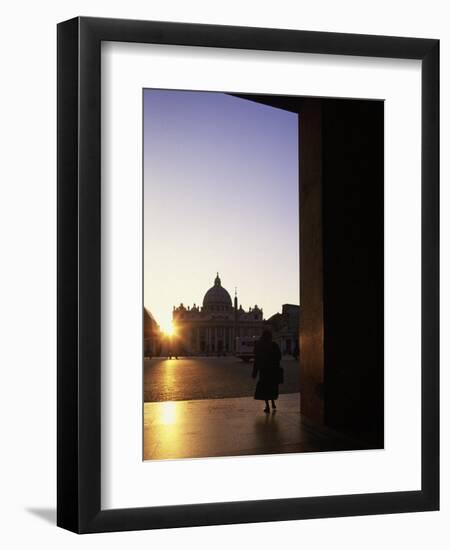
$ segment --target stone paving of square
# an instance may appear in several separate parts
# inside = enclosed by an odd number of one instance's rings
[[[328,430],[318,430],[305,423],[300,413],[300,394],[282,394],[277,402],[277,410],[268,414],[263,412],[264,404],[249,397],[144,403],[144,460],[151,460],[273,454],[342,450],[359,448],[354,443]]]
[[[263,413],[264,403],[253,399],[256,382],[251,376],[253,366],[234,357],[223,357],[182,357],[178,359],[156,358],[144,360],[144,460],[191,458],[327,451],[359,448],[356,443],[327,430],[318,430],[307,423],[300,413],[300,387],[298,362],[291,357],[284,357],[282,363],[286,380],[281,386],[276,412]]]
[[[225,357],[180,357],[179,359],[155,358],[144,360],[144,402],[150,402],[245,397],[253,396],[256,382],[251,376],[253,364],[244,362],[233,356]],[[299,370],[298,362],[291,356],[284,356],[281,365],[284,369],[284,383],[280,385],[280,393],[296,393],[300,391]]]

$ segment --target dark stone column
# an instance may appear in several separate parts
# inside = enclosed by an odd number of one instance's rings
[[[300,374],[301,408],[302,413],[316,424],[321,425],[324,421],[323,383],[324,379],[323,280],[322,235],[322,153],[321,130],[322,110],[321,99],[306,99],[303,103],[299,121],[300,203],[300,302],[301,306],[300,337]]]

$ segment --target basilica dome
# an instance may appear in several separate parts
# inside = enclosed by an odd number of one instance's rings
[[[226,289],[221,286],[221,281],[218,272],[214,282],[214,286],[209,289],[206,293],[203,300],[203,308],[208,309],[225,310],[232,307],[232,301],[230,295]]]

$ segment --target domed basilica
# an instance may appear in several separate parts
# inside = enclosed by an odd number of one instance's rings
[[[213,285],[204,295],[202,308],[194,303],[192,307],[185,307],[182,303],[173,309],[173,321],[176,328],[177,340],[181,351],[188,354],[225,354],[234,352],[235,348],[236,337],[260,337],[264,324],[262,309],[256,305],[248,310],[245,310],[240,306],[235,292],[234,304],[229,293],[221,284],[218,272]]]

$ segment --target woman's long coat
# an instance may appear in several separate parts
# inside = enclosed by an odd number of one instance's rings
[[[253,378],[259,374],[259,378],[256,386],[254,398],[258,400],[274,400],[278,398],[279,392],[279,370],[281,358],[281,351],[277,343],[271,341],[267,342],[258,341],[255,345],[255,353],[253,373]]]

